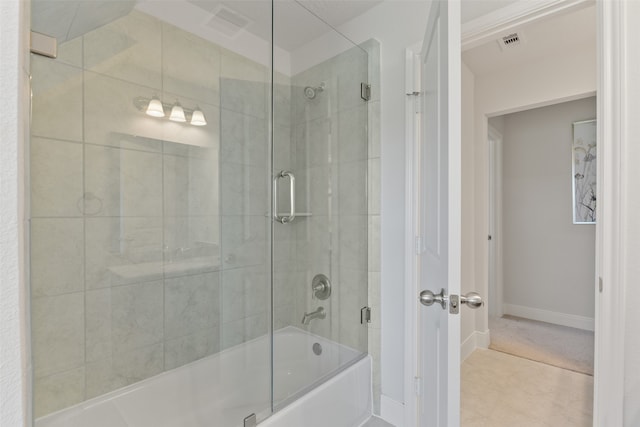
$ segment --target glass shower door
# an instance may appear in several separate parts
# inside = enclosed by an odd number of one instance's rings
[[[307,9],[319,2],[188,0],[142,1],[124,0],[64,1],[32,0],[32,30],[57,38],[58,58],[31,56],[33,102],[30,147],[30,264],[35,425],[45,427],[72,420],[78,425],[141,425],[175,427],[240,426],[253,414],[258,422],[367,353],[367,327],[362,322],[367,304],[367,106],[361,85],[367,82],[368,54],[318,18],[322,11]]]
[[[318,11],[307,10],[313,4],[279,0],[274,5],[274,47],[290,50],[289,64],[274,59],[273,180],[277,198],[274,202],[272,266],[273,274],[273,406],[277,410],[363,356],[367,351],[367,325],[360,320],[367,303],[367,224],[367,102],[362,96],[361,83],[367,83],[368,54],[318,18]],[[303,45],[307,33],[318,34],[311,44]]]
[[[140,426],[242,426],[244,418],[255,412],[258,422],[271,414],[271,244],[270,201],[271,17],[271,1],[234,2],[200,1],[32,1],[33,30],[58,38],[58,58],[31,56],[33,107],[30,148],[31,299],[34,376],[34,416],[37,426],[50,426],[61,418],[82,420],[76,425],[123,425],[123,419]],[[248,16],[260,31],[242,31],[240,17]]]

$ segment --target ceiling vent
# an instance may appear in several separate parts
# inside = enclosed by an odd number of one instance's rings
[[[503,51],[513,49],[522,44],[523,40],[524,41],[522,33],[515,32],[504,36],[497,40],[500,47]]]
[[[205,25],[218,31],[227,36],[232,38],[236,36],[252,22],[249,19],[238,13],[222,5],[214,14],[212,18]]]

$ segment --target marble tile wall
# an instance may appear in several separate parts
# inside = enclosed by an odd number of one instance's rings
[[[269,322],[269,219],[264,215],[268,210],[268,88],[271,76],[267,68],[137,11],[60,46],[59,59],[32,58],[33,119],[30,149],[32,320],[35,381],[35,416],[38,417],[177,367],[266,333]],[[186,108],[201,107],[209,125],[198,127],[148,117],[134,106],[133,98],[157,96],[169,104],[177,100]],[[288,120],[279,121],[279,133],[289,135]],[[288,102],[285,96],[278,101],[282,106]]]
[[[303,282],[293,284],[295,291],[295,326],[302,327],[299,320],[305,311],[309,312],[321,305],[329,312],[325,321],[313,321],[306,329],[363,351],[368,351],[374,359],[374,407],[379,414],[380,378],[380,253],[379,247],[380,207],[380,136],[379,43],[373,39],[359,46],[292,77],[291,90],[291,114],[293,166],[298,181],[297,190],[298,210],[311,212],[313,216],[299,219],[290,225],[296,240],[297,279]],[[320,301],[313,299],[309,284],[316,273],[325,273],[334,284],[333,295],[329,300]],[[366,305],[372,306],[373,322],[366,327],[360,324],[360,309]],[[326,89],[311,100],[303,96],[304,86],[318,86],[323,81]],[[360,82],[369,82],[372,86],[372,100],[365,104],[360,97]]]
[[[325,303],[329,320],[310,324],[310,330],[364,351],[368,349],[379,367],[379,195],[379,133],[373,123],[379,123],[377,43],[364,44],[370,58],[357,48],[292,78],[275,74],[273,162],[275,170],[293,169],[298,179],[298,211],[314,213],[286,226],[272,228],[266,215],[270,202],[268,113],[270,73],[267,68],[137,11],[62,45],[58,59],[32,58],[33,115],[31,147],[31,284],[36,418],[46,414],[180,366],[266,333],[270,322],[270,258],[273,245],[274,308],[273,319],[276,330],[287,325],[301,326],[302,314],[320,305],[309,293],[312,276],[323,271],[334,282],[334,297]],[[209,124],[201,128],[148,117],[134,106],[133,97],[157,95],[169,105],[178,99],[185,108],[201,107]],[[327,91],[311,101],[302,96],[303,87],[327,81]],[[368,79],[374,86],[372,102],[364,103],[359,96],[359,83]],[[368,329],[360,324],[360,308],[367,304],[371,305],[374,320]],[[374,388],[379,389],[379,369],[374,367]]]

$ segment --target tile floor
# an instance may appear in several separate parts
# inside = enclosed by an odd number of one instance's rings
[[[461,427],[586,427],[592,424],[593,377],[492,350],[479,349],[466,359],[461,368]]]

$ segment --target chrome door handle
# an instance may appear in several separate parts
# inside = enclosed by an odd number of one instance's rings
[[[466,304],[469,308],[476,309],[484,305],[484,302],[482,298],[478,293],[474,292],[470,292],[465,295],[460,296],[460,304]]]
[[[447,296],[442,288],[439,294],[434,294],[432,291],[426,290],[421,291],[419,295],[420,303],[426,306],[430,306],[438,302],[444,310],[449,302],[449,311],[452,314],[459,314],[459,304],[465,304],[472,309],[476,309],[484,305],[484,302],[481,296],[475,292],[470,292],[465,295],[453,295]]]
[[[289,171],[280,171],[275,177],[273,183],[273,216],[275,220],[283,224],[289,223],[294,220],[296,216],[295,207],[295,178],[293,174]],[[278,212],[278,204],[277,206],[278,198],[278,184],[279,178],[289,177],[290,181],[290,212],[288,216],[280,216]]]
[[[447,299],[444,289],[441,289],[440,294],[435,294],[429,290],[425,290],[421,291],[419,297],[420,303],[426,306],[430,306],[435,303],[439,303],[441,305],[442,309],[446,309]]]

